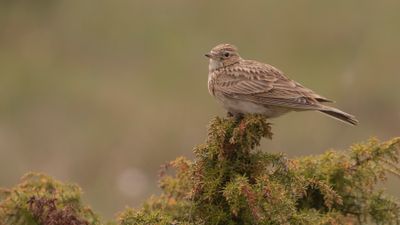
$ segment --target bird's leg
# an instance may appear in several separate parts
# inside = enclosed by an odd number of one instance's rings
[[[235,118],[237,122],[239,122],[244,118],[244,114],[240,113],[238,113],[234,115],[234,119]]]
[[[238,121],[239,121],[244,118],[244,114],[240,113],[233,113],[228,111],[227,113],[227,117],[229,118],[233,118],[232,117],[236,119]]]

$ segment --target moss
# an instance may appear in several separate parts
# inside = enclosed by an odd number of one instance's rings
[[[370,223],[381,224],[400,224],[400,205],[398,201],[378,188],[378,184],[385,181],[389,172],[400,176],[399,157],[399,148],[400,138],[381,143],[374,138],[365,143],[353,145],[348,151],[329,151],[320,155],[289,159],[283,154],[274,154],[258,149],[262,137],[272,138],[271,128],[264,117],[256,115],[249,115],[239,120],[234,118],[215,118],[210,124],[206,142],[194,149],[194,161],[181,157],[161,167],[159,183],[162,193],[149,199],[138,209],[128,208],[119,214],[115,224],[124,225],[148,224],[153,225],[173,224],[177,225],[210,224],[362,224]],[[101,224],[100,220],[90,209],[83,205],[80,199],[80,190],[76,185],[63,184],[44,175],[36,174],[28,174],[17,187],[0,192],[0,224],[54,225],[73,224]]]

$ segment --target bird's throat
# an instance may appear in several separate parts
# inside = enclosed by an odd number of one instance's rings
[[[209,70],[210,72],[214,71],[219,68],[223,67],[223,63],[219,61],[212,59],[210,59],[209,62]]]

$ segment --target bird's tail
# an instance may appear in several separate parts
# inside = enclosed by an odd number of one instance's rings
[[[356,125],[358,124],[358,120],[352,115],[344,112],[338,109],[332,107],[326,106],[324,106],[323,109],[319,110],[321,112],[331,117],[347,123],[352,125]]]

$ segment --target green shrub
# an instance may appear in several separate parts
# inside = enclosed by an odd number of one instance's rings
[[[383,143],[373,139],[364,144],[353,145],[348,152],[330,151],[318,156],[311,156],[294,159],[289,159],[283,154],[272,154],[257,148],[262,137],[272,138],[270,126],[262,116],[247,116],[239,121],[233,118],[216,118],[211,122],[206,143],[195,148],[195,160],[189,160],[181,157],[165,166],[167,168],[175,168],[175,175],[169,175],[163,170],[160,185],[164,193],[147,201],[141,209],[134,210],[130,209],[120,215],[119,221],[122,225],[139,224],[131,221],[141,221],[141,224],[362,224],[373,222],[377,224],[400,224],[400,205],[396,200],[385,195],[382,190],[377,189],[378,182],[385,180],[388,172],[400,174],[398,163],[399,157],[399,138]],[[152,217],[148,221],[142,219],[146,217]]]
[[[79,187],[75,185],[61,183],[45,175],[33,173],[29,173],[21,179],[21,183],[14,188],[10,189],[4,189],[0,190],[0,224],[3,225],[95,225],[100,224],[99,218],[87,207],[83,206],[81,200],[81,191]]]
[[[275,154],[262,151],[258,148],[260,141],[263,137],[272,138],[271,127],[262,116],[250,115],[240,120],[233,118],[216,118],[211,122],[206,142],[194,149],[194,161],[180,157],[164,166],[160,173],[160,186],[163,194],[149,198],[139,209],[128,208],[120,213],[115,223],[121,225],[149,225],[250,224],[400,224],[400,203],[395,199],[387,195],[378,187],[378,183],[386,180],[388,173],[400,175],[399,156],[400,137],[380,144],[375,138],[363,144],[354,145],[347,151],[329,151],[321,155],[289,159],[283,154]],[[17,187],[2,191],[0,197],[0,225],[62,225],[101,224],[98,217],[89,209],[81,204],[80,189],[74,185],[63,184],[43,175],[37,174],[27,174]]]

